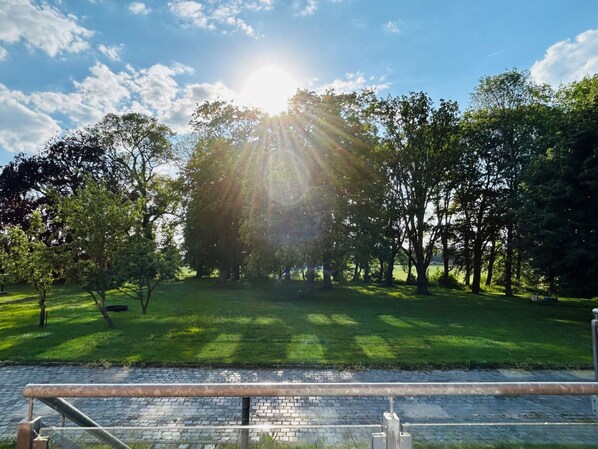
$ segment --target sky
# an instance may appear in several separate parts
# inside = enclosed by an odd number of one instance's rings
[[[462,110],[467,109],[470,96],[480,78],[514,68],[529,71],[536,82],[558,86],[598,72],[598,0],[174,0],[170,1],[64,0],[0,0],[0,165],[8,162],[18,152],[40,152],[48,140],[66,131],[96,123],[107,113],[139,112],[151,114],[180,134],[188,133],[188,123],[197,104],[218,98],[248,105],[252,97],[273,95],[280,90],[301,88],[319,91],[332,87],[340,92],[373,87],[380,96],[408,94],[413,91],[425,91],[436,101],[441,98],[458,101]],[[284,83],[275,78],[276,73],[283,74]]]

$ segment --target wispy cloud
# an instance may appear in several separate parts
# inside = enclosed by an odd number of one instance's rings
[[[121,49],[125,46],[122,44],[114,46],[106,46],[102,44],[98,45],[98,50],[112,61],[119,61],[121,58],[119,53]]]
[[[387,21],[383,26],[384,31],[394,34],[397,34],[401,32],[401,30],[397,22],[398,21]]]
[[[217,30],[226,33],[240,31],[246,35],[252,37],[257,37],[256,30],[241,17],[244,11],[257,11],[268,10],[272,8],[272,3],[268,0],[261,0],[250,2],[243,2],[236,0],[224,0],[217,2],[209,2],[201,3],[189,0],[169,2],[168,7],[171,12],[185,24],[212,31]]]
[[[38,3],[31,0],[3,0],[0,15],[0,41],[9,44],[22,41],[29,47],[40,49],[52,57],[64,52],[69,53],[76,53],[88,49],[90,45],[88,39],[92,36],[93,32],[79,25],[76,17],[71,14],[66,15],[56,8],[51,6],[47,3]]]
[[[7,50],[2,47],[0,47],[0,61],[4,60],[4,58],[5,60],[8,54]]]
[[[329,83],[320,86],[316,89],[319,93],[331,89],[338,93],[347,93],[367,89],[372,89],[376,92],[378,92],[389,88],[389,84],[384,81],[384,77],[378,77],[372,76],[366,77],[363,73],[358,71],[359,72],[346,73],[344,78],[339,78]]]
[[[151,13],[152,9],[147,7],[144,3],[140,2],[131,2],[128,6],[129,11],[137,15],[147,15]]]
[[[598,73],[598,29],[596,30],[588,30],[576,36],[574,41],[568,40],[558,42],[548,48],[543,59],[534,63],[530,72],[532,77],[539,83],[548,83],[554,86],[564,83],[580,80],[589,75]]]
[[[505,52],[505,50],[503,49],[496,51],[486,55],[487,58],[491,58],[492,57],[497,56]]]
[[[309,16],[314,14],[318,8],[318,4],[317,0],[306,0],[305,2],[299,3],[296,4],[296,9],[300,10],[296,13],[300,16]]]

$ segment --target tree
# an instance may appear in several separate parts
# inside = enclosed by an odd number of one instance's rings
[[[15,282],[23,281],[32,286],[36,292],[40,310],[39,317],[39,326],[43,328],[46,324],[46,299],[59,272],[55,254],[55,248],[50,247],[42,238],[45,230],[40,211],[36,209],[29,218],[29,223],[26,231],[18,226],[7,226],[1,236],[3,250],[0,253],[0,258],[4,260],[3,271],[4,281],[9,280]]]
[[[466,270],[466,286],[469,282],[471,266],[473,273],[471,284],[472,293],[480,294],[481,273],[484,251],[489,240],[495,236],[502,223],[505,208],[506,188],[503,178],[503,169],[504,161],[501,154],[495,151],[496,146],[492,123],[485,111],[474,113],[468,113],[462,123],[463,145],[457,172],[458,185],[455,198],[458,215],[456,226],[463,241],[463,264]]]
[[[225,287],[231,274],[237,279],[243,259],[243,244],[240,233],[247,194],[244,189],[248,178],[247,171],[255,167],[253,145],[256,141],[255,133],[260,121],[260,114],[253,109],[239,108],[225,102],[218,101],[201,104],[194,113],[191,124],[197,136],[197,144],[184,170],[185,210],[184,232],[186,256],[188,263],[197,270],[198,275],[210,273],[214,268],[219,270],[218,286]]]
[[[115,255],[114,269],[120,285],[118,289],[128,296],[140,302],[143,315],[147,315],[147,310],[154,289],[167,280],[175,279],[180,269],[180,258],[177,248],[172,244],[172,233],[162,248],[157,248],[155,241],[142,235],[136,235],[124,244]]]
[[[544,106],[550,100],[551,92],[547,86],[536,85],[531,79],[528,72],[510,70],[498,75],[483,77],[474,91],[472,98],[473,111],[483,112],[489,130],[488,134],[494,146],[493,151],[502,158],[501,165],[501,176],[505,185],[506,205],[503,214],[505,233],[505,273],[504,277],[505,295],[511,296],[513,292],[513,275],[514,255],[517,251],[517,274],[521,271],[522,249],[519,227],[519,218],[521,210],[521,201],[520,186],[529,162],[538,152],[538,127],[542,127]]]
[[[167,167],[175,160],[170,139],[174,134],[168,126],[159,123],[157,119],[138,113],[129,113],[121,115],[108,114],[94,128],[100,145],[105,148],[111,161],[121,172],[126,189],[132,200],[142,199],[142,229],[147,238],[154,238],[154,225],[157,220],[169,213],[174,213],[178,204],[179,196],[178,187],[176,181],[168,176],[159,173],[159,169]]]
[[[36,210],[42,211],[42,220],[44,224],[44,231],[40,238],[48,244],[57,245],[70,239],[59,221],[54,219],[55,208],[53,207],[61,197],[71,196],[89,180],[106,185],[113,190],[121,189],[122,178],[117,167],[112,164],[105,151],[99,144],[97,137],[91,129],[85,129],[67,134],[48,142],[43,152],[32,155],[19,154],[3,168],[0,174],[0,227],[14,225],[26,230],[32,213]]]
[[[559,290],[588,298],[598,293],[598,285],[595,274],[598,269],[598,264],[595,256],[598,251],[598,228],[596,224],[598,213],[598,104],[598,75],[564,87],[558,93],[559,102],[550,122],[556,127],[548,133],[551,141],[546,152],[535,159],[526,177],[524,187],[523,227],[526,239],[530,242],[528,251],[531,257],[531,263],[544,279],[551,294]]]
[[[118,250],[129,240],[140,217],[142,206],[139,202],[133,203],[121,194],[109,191],[105,187],[89,181],[86,186],[71,197],[63,198],[59,205],[59,215],[73,240],[66,246],[71,259],[68,265],[67,277],[78,283],[89,293],[109,327],[113,327],[113,323],[106,310],[106,291],[117,286],[119,280],[113,269],[114,258]]]
[[[441,100],[438,107],[434,108],[432,101],[425,93],[413,93],[409,96],[385,99],[380,102],[379,109],[380,121],[383,127],[384,165],[392,194],[390,199],[404,221],[403,225],[407,241],[413,249],[413,255],[403,248],[409,258],[413,257],[417,273],[417,294],[428,294],[428,281],[426,272],[432,258],[435,244],[444,225],[447,209],[440,206],[448,174],[456,165],[454,146],[458,129],[458,109],[456,103]]]
[[[27,255],[28,251],[27,238],[23,230],[17,226],[8,226],[0,231],[0,292],[4,293],[5,286],[12,283],[19,282],[22,278],[21,262]]]

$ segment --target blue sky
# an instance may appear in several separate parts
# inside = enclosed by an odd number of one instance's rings
[[[456,99],[465,110],[469,96],[481,76],[499,73],[509,68],[528,69],[536,81],[559,85],[598,72],[598,2],[594,0],[520,0],[516,1],[450,0],[225,0],[169,1],[61,0],[2,0],[0,7],[0,164],[6,163],[18,151],[32,152],[42,150],[45,141],[65,130],[92,124],[109,112],[138,111],[153,114],[180,133],[184,133],[195,105],[207,99],[224,98],[238,101],[249,76],[264,66],[275,66],[291,75],[298,87],[319,90],[330,86],[342,91],[374,86],[382,96],[424,90],[435,99]]]

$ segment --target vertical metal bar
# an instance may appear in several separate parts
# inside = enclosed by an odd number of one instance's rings
[[[61,427],[65,427],[65,415],[63,414],[61,414]]]
[[[598,308],[593,308],[592,313],[594,314],[594,318],[591,323],[592,333],[593,350],[593,354],[594,370],[595,380],[598,381]]]
[[[29,399],[28,412],[28,421],[32,421],[33,417],[33,403],[34,399],[32,398]]]
[[[245,426],[249,425],[250,403],[250,397],[242,397],[242,414],[241,425]],[[241,440],[240,449],[249,449],[249,429],[241,429]]]

